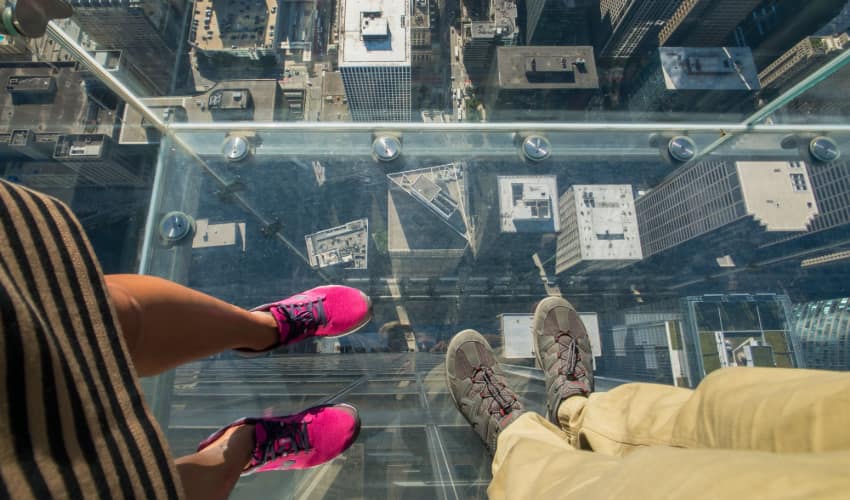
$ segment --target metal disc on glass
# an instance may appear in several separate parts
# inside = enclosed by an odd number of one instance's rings
[[[692,160],[696,155],[698,151],[697,145],[690,137],[684,136],[674,136],[668,143],[668,151],[673,159],[680,162],[686,162]]]
[[[381,161],[387,162],[397,159],[401,152],[401,143],[398,138],[391,136],[380,136],[373,141],[372,150],[375,158]]]
[[[539,162],[545,160],[551,156],[551,144],[549,140],[542,136],[529,136],[524,139],[521,145],[521,152],[523,157],[528,160],[534,162]]]
[[[840,149],[837,143],[831,138],[823,136],[813,138],[809,145],[809,151],[815,159],[821,162],[832,162],[838,160],[841,155]]]
[[[195,225],[193,218],[182,212],[174,211],[165,215],[161,220],[159,226],[159,232],[162,239],[169,244],[174,244],[180,242],[194,231]]]
[[[246,158],[250,152],[250,143],[245,137],[233,135],[227,138],[223,146],[223,152],[227,160],[231,162],[237,162]]]

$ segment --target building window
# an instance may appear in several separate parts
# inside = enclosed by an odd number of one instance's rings
[[[793,173],[795,174],[790,174],[793,189],[797,192],[803,191],[807,191],[807,185],[805,175],[801,174]]]

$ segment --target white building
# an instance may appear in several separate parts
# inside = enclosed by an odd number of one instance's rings
[[[368,269],[368,246],[369,242],[368,219],[355,220],[342,225],[306,235],[305,239],[310,265],[314,268],[322,268],[340,265],[347,269]]]
[[[574,185],[560,198],[560,214],[563,228],[558,237],[556,260],[556,273],[587,271],[605,269],[616,269],[643,259],[634,200],[631,185]]]
[[[560,230],[560,216],[557,206],[557,178],[553,176],[498,176],[497,180],[499,195],[500,227],[501,233],[531,232],[556,232]]]
[[[339,65],[353,121],[409,121],[411,110],[411,36],[410,5],[409,0],[344,0],[341,9],[341,24]]]
[[[499,315],[500,327],[504,348],[503,357],[508,359],[517,358],[534,358],[534,339],[531,332],[531,328],[533,324],[533,315],[522,313],[505,313]],[[591,345],[591,350],[595,366],[596,358],[602,356],[602,351],[598,317],[596,312],[578,312],[579,316],[586,328]]]

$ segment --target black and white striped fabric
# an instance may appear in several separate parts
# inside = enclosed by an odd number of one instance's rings
[[[78,222],[64,203],[0,180],[0,374],[0,499],[52,498],[153,499],[182,497],[182,488],[162,433],[147,409],[139,389],[136,372],[132,364],[106,291],[100,267]]]

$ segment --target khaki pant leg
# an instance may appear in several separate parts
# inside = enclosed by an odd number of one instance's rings
[[[740,498],[773,500],[796,499],[846,499],[850,490],[850,452],[838,452],[794,454],[780,454],[763,452],[675,448],[659,446],[638,448],[623,458],[613,458],[619,462],[583,488],[571,491],[569,495],[539,498],[549,500],[553,498],[584,500],[611,499],[670,499],[709,500]],[[562,482],[550,476],[539,480],[550,482]],[[535,497],[524,497],[529,500]]]
[[[843,372],[832,372],[812,370],[765,368],[729,368],[715,371],[705,378],[689,400],[680,408],[673,433],[673,445],[687,447],[739,449],[789,453],[850,450],[850,374]]]
[[[850,490],[850,452],[837,452],[794,454],[780,454],[749,451],[695,450],[658,446],[637,448],[625,457],[615,457],[573,449],[559,429],[537,414],[527,413],[508,426],[500,436],[492,467],[493,479],[487,493],[493,500],[552,500],[565,499],[588,500],[623,498],[633,499],[686,498],[696,500],[738,497],[757,499],[843,499]]]
[[[640,446],[671,445],[675,423],[681,409],[690,400],[693,390],[664,385],[639,383],[632,383],[619,386],[607,392],[594,393],[587,397],[576,396],[569,398],[560,405],[558,415],[560,424],[569,437],[569,442],[576,448],[590,450],[610,456],[622,456]]]
[[[640,446],[663,445],[692,448],[718,448],[783,452],[808,452],[850,449],[850,373],[809,370],[766,368],[729,368],[712,372],[695,391],[656,384],[626,384],[604,393],[594,393],[589,398],[573,397],[565,401],[559,409],[559,421],[574,446],[614,456],[622,456]]]
[[[536,413],[528,412],[509,425],[499,436],[496,453],[492,465],[493,478],[488,489],[488,496],[495,500],[506,499],[510,500],[566,498],[589,483],[595,482],[609,470],[617,466],[619,459],[585,451],[576,450],[567,442],[566,435],[554,425]]]

